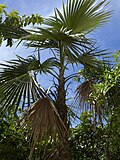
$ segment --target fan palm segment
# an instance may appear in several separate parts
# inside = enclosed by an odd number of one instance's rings
[[[40,98],[41,97],[45,97],[46,95],[45,90],[39,85],[38,84],[35,78],[34,74],[37,69],[38,72],[40,68],[39,61],[33,56],[32,56],[27,59],[21,58],[23,57],[18,56],[18,60],[7,61],[7,63],[5,64],[1,64],[2,67],[0,73],[0,95],[1,95],[0,99],[0,103],[2,107],[2,111],[4,111],[4,109],[10,109],[10,111],[13,106],[16,113],[18,108],[20,105],[22,108],[30,106],[30,104],[34,102]]]
[[[111,12],[104,9],[104,5],[105,7],[107,5],[106,0],[101,1],[103,2],[96,3],[96,0],[71,0],[67,1],[66,7],[63,2],[63,9],[62,13],[57,9],[55,9],[55,16],[50,18],[46,19],[45,24],[49,26],[54,30],[60,31],[62,29],[66,29],[69,33],[74,34],[78,34],[76,35],[83,33],[85,34],[91,31],[104,24],[104,22],[108,21],[111,15]]]

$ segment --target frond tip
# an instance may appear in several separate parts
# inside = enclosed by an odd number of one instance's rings
[[[62,140],[65,135],[67,130],[66,129],[53,103],[50,99],[46,98],[44,98],[39,100],[30,107],[32,108],[29,108],[23,119],[23,126],[30,125],[31,127],[31,138],[32,144],[31,148],[30,157],[31,158],[33,153],[36,142],[40,142],[50,137],[53,140],[51,141],[56,141],[56,139],[58,139]]]

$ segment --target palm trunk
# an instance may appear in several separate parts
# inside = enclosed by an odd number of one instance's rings
[[[64,86],[65,86],[64,77],[63,75],[58,76],[61,77],[59,79],[58,92],[57,105],[57,109],[59,114],[61,118],[64,123],[65,127],[68,129],[67,118],[67,112],[66,99],[65,101],[66,97],[66,94]]]
[[[62,50],[60,46],[60,60],[61,66],[59,70],[59,74],[58,87],[58,95],[56,103],[56,106],[59,114],[67,130],[67,132],[69,128],[67,118],[67,112],[66,97],[65,85],[64,72],[64,51],[62,47]],[[68,138],[68,132],[64,133],[63,141],[61,142],[60,147],[60,160],[62,159],[63,160],[68,160],[72,159],[70,157],[69,147]]]
[[[64,76],[62,75],[60,75],[58,90],[58,96],[56,104],[57,109],[60,116],[67,130],[67,132],[69,128],[67,120],[67,106],[65,102],[66,94],[64,86],[65,86],[64,80]],[[65,160],[70,160],[69,144],[68,141],[68,132],[64,133],[63,141],[61,142],[59,150],[60,150],[60,159]]]

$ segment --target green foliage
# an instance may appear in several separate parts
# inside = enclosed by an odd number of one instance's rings
[[[120,53],[118,52],[113,56],[115,60],[113,64],[109,65],[103,65],[103,64],[97,68],[97,72],[94,68],[90,68],[86,67],[80,71],[79,75],[80,76],[86,80],[84,83],[90,81],[91,83],[88,94],[89,96],[86,97],[85,101],[90,104],[90,108],[88,109],[92,112],[92,116],[91,118],[87,112],[87,114],[85,113],[81,115],[82,117],[82,123],[75,129],[78,129],[78,133],[74,128],[72,133],[73,133],[72,137],[75,139],[72,141],[77,143],[70,145],[73,146],[77,151],[77,153],[81,152],[80,153],[79,157],[83,156],[82,160],[83,159],[98,159],[107,160],[105,159],[114,160],[119,160],[120,158],[119,154],[120,152],[120,145],[119,141],[120,137],[120,104],[120,63],[119,59],[120,57]],[[75,137],[75,133],[78,137],[77,142],[76,142]],[[82,136],[86,138],[84,143]],[[103,119],[103,124],[102,122],[100,126],[100,123]],[[85,94],[79,93],[83,96]],[[73,156],[77,159],[75,155],[78,155],[76,154]],[[88,141],[90,143],[87,143],[87,139]],[[79,82],[79,76],[78,79],[77,79]],[[95,148],[92,146],[96,146]],[[95,156],[94,155],[95,152]]]
[[[39,15],[37,14],[33,14],[30,16],[25,16],[27,15],[22,16],[23,18],[23,25],[24,27],[30,24],[34,25],[37,24],[39,25],[40,24],[43,22],[43,18]]]
[[[117,111],[118,114],[112,116],[113,117],[109,119],[112,123],[110,127],[109,124],[107,124],[103,127],[102,127],[99,125],[96,126],[94,123],[92,114],[89,112],[84,112],[82,113],[80,118],[81,120],[81,124],[71,130],[70,139],[70,145],[72,157],[72,160],[107,160],[105,159],[114,160],[119,160],[120,158],[120,154],[119,156],[120,150],[120,140],[119,142],[120,136],[120,126],[119,128],[120,119],[119,115],[117,115],[120,114],[120,108],[118,113]]]
[[[93,117],[91,112],[83,112],[80,117],[81,123],[77,126],[75,128],[71,128],[70,131],[69,140],[71,156],[72,156],[72,160],[105,160],[109,158],[109,160],[119,160],[120,158],[119,151],[120,153],[120,140],[119,142],[120,135],[120,131],[119,127],[120,123],[120,119],[119,115],[120,113],[120,109],[117,109],[111,116],[109,121],[113,123],[104,126],[103,128],[99,125],[95,126],[94,122],[93,121]],[[12,160],[10,159],[19,160],[26,160],[28,159],[29,151],[29,141],[27,133],[27,130],[24,130],[18,127],[17,128],[19,118],[18,116],[14,117],[13,113],[9,114],[10,115],[6,114],[5,118],[0,118],[0,159],[3,160]],[[40,145],[36,144],[36,148],[33,156],[33,160],[36,158],[34,157],[41,159],[39,160],[44,160],[44,157],[49,155],[53,153],[54,148],[51,140],[45,140],[47,141],[43,141]]]
[[[18,160],[26,160],[29,154],[29,142],[26,135],[27,133],[26,131],[17,127],[19,118],[18,116],[15,117],[13,113],[8,113],[10,114],[6,114],[3,118],[0,118],[0,159],[3,160],[13,160],[11,159]]]
[[[20,28],[21,27],[25,27],[31,24],[34,25],[36,24],[39,25],[43,22],[43,18],[40,15],[36,14],[32,14],[29,16],[26,15],[20,16],[18,11],[14,10],[13,9],[10,13],[6,13],[8,12],[4,9],[7,8],[6,5],[2,4],[0,4],[0,22],[1,26],[0,33],[0,44],[2,44],[2,41],[7,39],[7,45],[5,46],[9,46],[11,47],[13,43],[11,36],[10,38],[8,34],[7,37],[4,30],[3,32],[5,33],[1,34],[1,31],[2,27],[5,27],[9,26],[12,30],[14,27],[14,31],[16,28],[16,30]]]
[[[0,8],[1,18],[3,18],[1,22],[2,23],[6,26],[7,26],[7,25],[15,28],[24,27],[31,24],[33,25],[36,24],[41,24],[43,21],[43,19],[40,15],[36,14],[32,14],[29,16],[26,15],[20,16],[18,11],[14,10],[13,10],[9,13],[7,13],[6,9],[5,11],[6,6],[2,4],[0,4]],[[2,15],[3,13],[3,17]]]
[[[4,4],[0,4],[0,18],[5,10],[5,8],[6,8],[8,7]]]
[[[0,160],[28,160],[29,155],[31,146],[30,136],[28,133],[30,129],[25,127],[24,128],[19,125],[20,123],[21,116],[23,113],[19,107],[19,110],[18,115],[15,116],[13,111],[10,112],[5,114],[3,118],[1,115],[0,122]],[[35,150],[32,157],[32,160],[37,160],[35,159],[43,160],[46,158],[44,157],[51,155],[55,148],[55,143],[56,142],[52,142],[51,138],[49,138],[44,140],[40,143],[37,142],[35,146]],[[54,145],[52,144],[54,143]]]
[[[93,118],[91,113],[89,112],[83,112],[81,115],[80,120],[81,118],[81,124],[76,127],[75,128],[71,130],[70,142],[70,146],[72,154],[72,160],[92,160],[102,160],[100,159],[104,156],[103,155],[105,144],[106,138],[104,134],[103,136],[104,131],[105,130],[100,127],[102,126],[97,126],[97,127],[93,124],[92,119]]]

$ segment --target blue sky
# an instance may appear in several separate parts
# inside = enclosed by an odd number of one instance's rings
[[[103,48],[109,48],[114,54],[114,51],[120,50],[120,0],[111,0],[110,6],[109,4],[111,10],[113,10],[113,14],[110,20],[106,25],[105,23],[105,26],[99,29],[95,32],[93,34],[94,38],[96,38],[99,44]]]
[[[110,10],[114,10],[112,17],[108,23],[103,27],[98,29],[94,32],[92,32],[91,37],[95,38],[97,41],[99,45],[103,49],[109,48],[112,53],[113,51],[113,53],[118,50],[120,50],[120,0],[111,0],[110,6]],[[0,3],[3,4],[3,3],[7,5],[8,6],[7,10],[10,11],[13,9],[19,11],[20,15],[26,14],[29,15],[33,13],[37,13],[43,16],[43,17],[47,17],[53,15],[54,8],[56,7],[60,9],[61,9],[62,5],[62,1],[66,2],[65,1],[67,0],[0,0]],[[25,57],[26,57],[30,54],[32,54],[31,50],[29,50],[26,52],[24,47],[21,47],[21,46],[16,49],[12,47],[12,48],[5,47],[5,45],[4,45],[0,47],[0,63],[1,61],[11,59],[16,56],[14,55],[17,54],[21,55]]]

